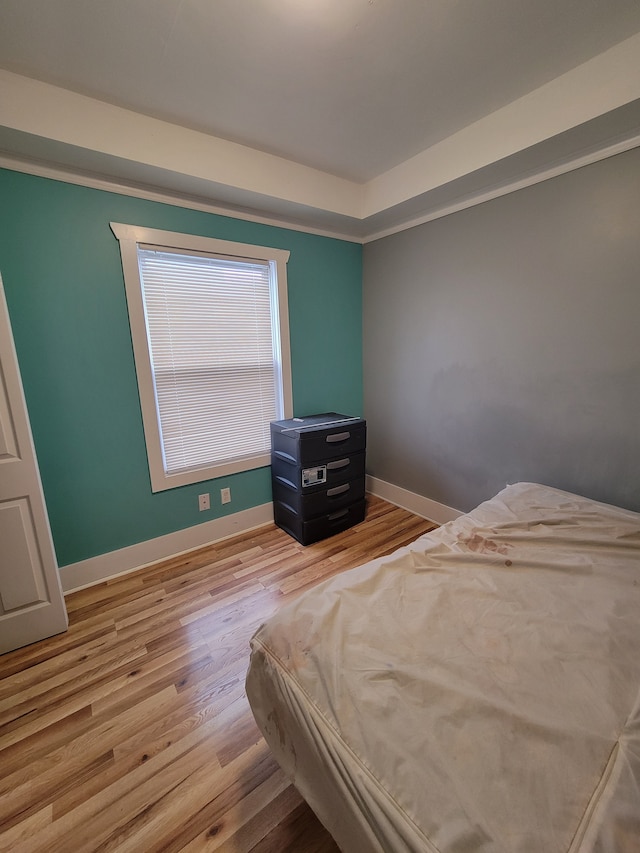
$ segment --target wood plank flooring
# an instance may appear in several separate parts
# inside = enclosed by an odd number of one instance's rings
[[[276,764],[254,722],[244,691],[250,636],[277,607],[323,579],[405,545],[434,525],[379,499],[370,496],[365,521],[346,532],[304,548],[273,524],[67,596],[70,627],[66,633],[0,657],[0,851],[78,853],[82,851],[173,851],[237,853],[335,853],[338,848]]]

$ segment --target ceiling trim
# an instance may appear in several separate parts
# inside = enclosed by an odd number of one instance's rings
[[[174,194],[161,189],[128,184],[105,177],[63,168],[55,165],[18,158],[0,151],[0,168],[85,187],[208,213],[255,223],[278,227],[351,242],[362,243],[364,239],[345,232],[313,226],[290,220],[225,206],[186,195]]]
[[[365,184],[361,184],[228,141],[115,106],[0,69],[0,93],[3,108],[0,120],[0,165],[20,171],[242,219],[364,243],[404,230],[609,157],[640,144],[640,33],[503,108],[491,114]]]
[[[635,148],[640,147],[640,132],[627,139],[575,158],[556,166],[544,169],[535,173],[479,193],[470,195],[456,203],[439,207],[432,211],[405,221],[396,225],[367,234],[361,241],[365,244],[452,214],[559,176]]]
[[[0,152],[0,168],[114,193],[242,220],[360,244],[366,244],[438,219],[584,167],[640,146],[640,132],[631,137],[554,166],[481,192],[469,194],[455,203],[439,205],[428,213],[410,218],[388,227],[371,230],[359,235],[348,229],[344,230],[309,225],[293,218],[270,216],[248,210],[221,205],[194,197],[177,193],[170,193],[165,190],[120,182],[113,179],[72,170],[30,160],[23,160]]]
[[[544,142],[640,98],[640,37],[639,33],[524,96],[461,130],[368,182],[364,187],[364,217],[370,216],[456,180],[462,176]]]
[[[163,170],[207,183],[231,188],[237,191],[278,199],[294,204],[310,205],[336,214],[357,217],[361,215],[361,185],[262,151],[145,115],[8,71],[0,70],[0,92],[2,96],[2,112],[0,123],[4,128],[55,144],[72,146],[79,158],[86,151],[88,157],[101,156]]]

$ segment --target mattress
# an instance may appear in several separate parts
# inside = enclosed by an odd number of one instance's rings
[[[278,611],[254,636],[246,690],[256,721],[279,762],[345,853],[428,851],[435,853],[638,853],[640,849],[640,515],[537,484],[513,484],[471,512],[416,540],[412,545],[326,581]]]

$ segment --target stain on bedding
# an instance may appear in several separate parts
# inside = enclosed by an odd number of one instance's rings
[[[505,555],[509,553],[513,546],[505,543],[499,543],[487,536],[482,535],[477,531],[471,536],[459,538],[459,543],[472,552],[484,554],[492,554],[492,553]]]
[[[282,624],[276,620],[272,623],[268,641],[268,645],[282,662],[285,667],[295,672],[307,669],[309,652],[321,640],[311,621],[307,616],[292,619],[284,624]]]
[[[284,750],[286,743],[286,733],[284,729],[281,725],[278,717],[275,711],[271,711],[267,716],[266,720],[268,731],[277,733],[278,738],[281,750]]]
[[[287,726],[287,716],[290,710],[282,703],[281,690],[277,687],[281,675],[279,667],[273,662],[268,653],[254,648],[251,654],[258,656],[262,664],[254,669],[260,686],[253,685],[258,693],[263,698],[258,703],[255,698],[252,704],[254,715],[267,742],[272,750],[277,751],[278,745],[280,750],[280,765],[290,780],[294,781],[297,768],[297,756],[295,747]]]

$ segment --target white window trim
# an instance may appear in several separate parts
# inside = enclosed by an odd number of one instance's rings
[[[270,455],[266,453],[230,462],[168,475],[164,469],[162,449],[152,372],[152,367],[147,338],[145,315],[138,262],[138,243],[188,251],[209,253],[265,262],[275,265],[277,279],[278,325],[282,379],[283,416],[288,419],[293,413],[286,265],[290,255],[289,251],[113,222],[110,226],[120,245],[136,370],[152,489],[156,492],[270,465]]]

